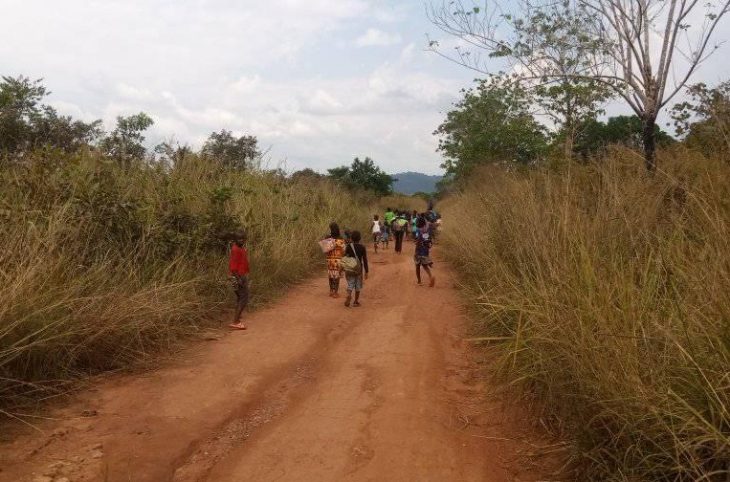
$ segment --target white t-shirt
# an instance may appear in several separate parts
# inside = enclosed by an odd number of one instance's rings
[[[376,234],[381,232],[380,221],[375,221],[375,220],[373,221],[372,232],[374,234]]]

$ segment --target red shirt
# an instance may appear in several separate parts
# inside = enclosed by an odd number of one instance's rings
[[[229,262],[229,269],[231,274],[237,274],[241,276],[248,275],[249,273],[249,263],[247,250],[234,243],[231,250]]]

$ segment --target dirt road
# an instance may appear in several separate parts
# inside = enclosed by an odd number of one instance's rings
[[[486,481],[537,480],[536,475],[522,468],[520,453],[531,445],[515,427],[513,414],[483,397],[486,388],[463,337],[465,323],[447,267],[437,265],[438,285],[432,289],[415,285],[411,256],[387,252],[372,256],[372,275],[365,288],[362,307],[349,309],[327,296],[326,278],[315,279],[294,288],[276,305],[249,315],[249,331],[229,333],[217,340],[197,343],[154,372],[110,377],[81,394],[39,426],[40,432],[30,430],[0,445],[0,480],[5,481],[230,481]]]

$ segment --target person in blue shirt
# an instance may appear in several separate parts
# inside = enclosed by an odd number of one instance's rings
[[[431,233],[429,227],[429,223],[421,216],[417,222],[418,229],[416,233],[415,242],[415,251],[414,260],[416,268],[416,273],[418,284],[422,284],[421,275],[421,268],[425,271],[429,278],[429,287],[435,287],[435,276],[432,274],[433,262],[430,257],[430,251],[432,244]]]

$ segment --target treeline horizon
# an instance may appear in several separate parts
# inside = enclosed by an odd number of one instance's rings
[[[556,124],[552,130],[537,119],[541,116],[551,118],[547,113],[538,111],[539,105],[547,101],[539,94],[507,78],[492,77],[476,81],[476,86],[462,90],[463,95],[434,134],[440,137],[438,150],[444,157],[445,181],[440,185],[444,190],[454,181],[466,182],[470,174],[479,166],[499,164],[509,167],[549,166],[571,161],[580,163],[599,162],[611,146],[622,146],[641,153],[643,146],[643,124],[637,115],[619,115],[599,118],[605,113],[598,102],[566,131],[567,127]],[[727,155],[730,151],[730,81],[723,81],[714,86],[699,83],[686,87],[687,99],[674,105],[669,113],[674,136],[655,125],[656,146],[663,149],[680,144],[707,155]]]
[[[196,150],[187,143],[178,141],[173,137],[157,144],[151,149],[145,146],[145,133],[154,123],[154,119],[146,112],[117,117],[115,127],[107,132],[103,129],[101,120],[85,122],[60,113],[54,108],[42,102],[50,93],[40,79],[32,80],[25,76],[13,77],[3,76],[0,85],[0,163],[18,162],[33,151],[49,149],[69,154],[88,149],[126,167],[135,162],[147,162],[156,164],[164,168],[170,168],[183,161],[185,157],[194,154],[231,169],[240,170],[263,170],[287,178],[329,178],[348,188],[368,190],[382,196],[392,194],[395,179],[387,174],[369,157],[362,159],[355,157],[351,164],[331,168],[324,174],[305,168],[288,173],[279,168],[265,168],[263,160],[266,153],[262,151],[255,135],[247,134],[237,136],[225,128],[211,133],[201,147]]]

